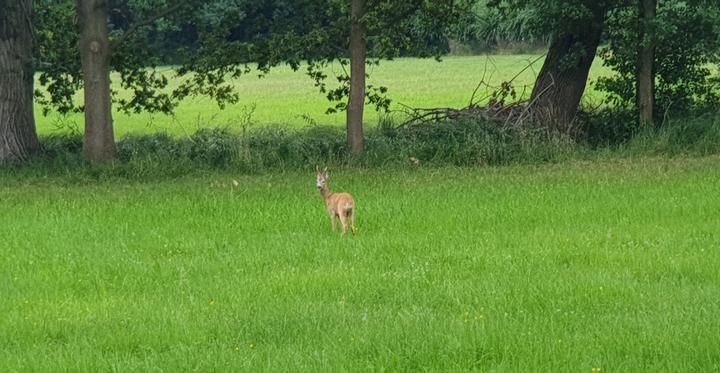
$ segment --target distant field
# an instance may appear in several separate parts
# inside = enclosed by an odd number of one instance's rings
[[[344,113],[329,115],[323,114],[330,105],[325,97],[313,86],[313,82],[302,71],[294,72],[285,66],[274,70],[266,77],[259,79],[253,73],[236,81],[241,97],[240,103],[221,110],[211,100],[199,98],[186,101],[177,110],[175,119],[162,115],[139,114],[129,115],[114,113],[116,133],[120,136],[127,133],[149,133],[161,131],[177,134],[192,132],[199,127],[222,126],[239,127],[251,107],[256,107],[250,119],[255,126],[275,125],[306,126],[314,123],[340,125],[344,123]],[[369,69],[371,75],[370,84],[389,86],[389,95],[395,102],[417,107],[456,106],[466,106],[474,89],[484,76],[485,81],[496,85],[513,77],[538,56],[534,55],[494,55],[496,56],[445,57],[441,63],[431,59],[404,58],[391,61],[383,61],[380,66]],[[36,116],[40,134],[56,133],[59,127],[74,127],[82,129],[83,120],[79,114],[63,118],[55,114],[43,118],[38,107]],[[528,86],[528,93],[543,62],[539,60],[532,68],[527,70],[514,81],[520,94],[524,85]],[[597,60],[591,72],[591,80],[601,75],[610,73]],[[367,107],[366,122],[370,125],[377,124],[378,116],[372,107]],[[590,89],[587,95],[590,100],[597,99],[597,95]],[[336,66],[329,69],[332,84],[332,72],[340,67]]]
[[[352,191],[358,202],[359,235],[343,241],[332,232],[311,174],[296,173],[255,176],[218,175],[150,183],[123,182],[74,184],[65,178],[0,178],[0,295],[0,371],[436,371],[627,372],[642,371],[707,372],[720,370],[720,198],[718,194],[720,158],[662,159],[476,169],[362,170],[332,170],[332,188]],[[238,189],[210,187],[211,181],[238,179]]]

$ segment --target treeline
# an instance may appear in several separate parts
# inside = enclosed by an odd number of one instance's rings
[[[35,102],[47,112],[85,111],[85,127],[82,151],[88,161],[104,161],[118,158],[112,123],[112,106],[127,112],[147,111],[169,113],[187,97],[198,95],[211,97],[221,106],[238,101],[239,93],[227,80],[253,71],[266,72],[283,63],[308,75],[333,104],[332,110],[347,111],[347,147],[352,154],[364,152],[363,107],[368,102],[383,110],[388,108],[387,88],[366,85],[365,65],[404,55],[429,57],[447,54],[451,40],[492,45],[507,41],[547,43],[547,55],[528,101],[513,104],[513,110],[497,111],[517,115],[519,108],[524,124],[566,133],[578,120],[581,98],[587,85],[590,66],[598,53],[618,74],[598,81],[598,88],[607,92],[607,109],[630,117],[636,128],[654,126],[669,115],[689,115],[716,109],[720,103],[716,78],[712,74],[711,65],[718,62],[720,47],[720,3],[708,0],[447,0],[420,1],[404,0],[187,0],[179,1],[157,0],[0,0],[0,113],[0,161],[24,161],[40,150],[32,114]],[[177,65],[178,84],[170,86],[168,77],[155,69],[170,62]],[[118,96],[110,87],[110,71],[119,73],[121,87],[131,95]],[[337,77],[328,77],[324,67],[338,60],[345,68]],[[74,93],[83,88],[86,97],[82,106],[73,100]],[[331,89],[326,82],[333,78],[341,84]],[[38,70],[40,87],[34,87],[34,73]],[[504,84],[499,95],[513,91]]]

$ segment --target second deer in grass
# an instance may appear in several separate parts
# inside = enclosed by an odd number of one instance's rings
[[[348,219],[350,222],[350,229],[354,235],[356,231],[355,222],[355,203],[353,197],[347,193],[336,193],[330,192],[328,185],[328,180],[329,176],[326,168],[321,172],[316,166],[316,185],[325,202],[328,214],[330,215],[333,232],[336,228],[336,219],[340,220],[342,232],[342,236],[346,235]]]

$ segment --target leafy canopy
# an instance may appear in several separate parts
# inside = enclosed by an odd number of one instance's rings
[[[637,7],[633,6],[619,9],[612,12],[608,19],[607,44],[600,52],[605,64],[617,72],[617,75],[598,79],[597,87],[609,93],[607,100],[612,106],[635,109],[635,77],[637,49],[641,43],[654,43],[656,51],[655,56],[656,92],[656,110],[660,116],[669,113],[685,114],[695,111],[720,108],[719,82],[713,76],[709,66],[720,61],[720,4],[709,1],[660,0],[658,4],[656,19],[648,27],[650,31],[644,40],[640,40],[640,22]]]
[[[229,80],[254,71],[264,74],[279,64],[287,64],[297,71],[307,61],[306,72],[330,100],[336,101],[335,110],[344,108],[343,98],[347,95],[349,84],[348,74],[344,71],[336,77],[339,86],[333,90],[326,87],[325,65],[338,60],[343,67],[347,64],[350,26],[348,1],[330,0],[187,0],[179,2],[167,0],[110,0],[111,69],[119,74],[122,89],[131,92],[128,99],[113,95],[116,107],[125,112],[144,111],[170,113],[179,102],[188,96],[205,95],[215,99],[220,106],[238,101],[240,97]],[[447,0],[425,1],[401,0],[368,0],[366,16],[361,20],[366,24],[369,63],[377,63],[381,59],[410,54],[418,56],[438,56],[448,51],[447,37],[452,26],[472,8],[473,0]],[[38,0],[36,4],[37,67],[40,72],[40,83],[47,91],[36,90],[36,100],[43,105],[45,114],[52,108],[62,113],[83,110],[73,100],[74,93],[83,85],[77,41],[78,37],[73,0]],[[381,108],[387,108],[386,88],[369,86],[367,98]],[[158,67],[170,61],[178,65],[174,76],[158,72]],[[181,84],[169,90],[169,78],[176,78]]]

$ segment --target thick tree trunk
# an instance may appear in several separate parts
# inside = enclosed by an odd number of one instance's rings
[[[560,33],[552,39],[545,61],[536,81],[531,95],[532,111],[535,116],[540,119],[562,127],[568,126],[574,119],[586,85],[589,71],[595,57],[604,26],[605,11],[603,9],[596,17],[581,33]]]
[[[93,161],[106,161],[116,159],[116,149],[114,139],[111,108],[109,59],[110,55],[108,35],[108,0],[77,0],[77,10],[80,28],[80,37],[79,46],[83,72],[85,107],[85,130],[83,146],[83,153],[86,160]]]
[[[638,59],[636,81],[637,104],[638,108],[640,125],[645,126],[653,124],[653,114],[655,103],[655,99],[654,92],[655,88],[654,83],[655,78],[653,65],[655,52],[653,31],[651,25],[655,18],[656,12],[656,0],[640,0],[640,43],[638,47]]]
[[[37,151],[39,147],[35,126],[33,110],[33,85],[34,81],[32,59],[33,43],[31,18],[32,12],[32,0],[0,0],[0,162],[23,160]]]
[[[351,0],[351,28],[350,45],[351,67],[351,79],[349,100],[347,111],[347,133],[348,145],[352,154],[359,154],[363,152],[364,141],[363,132],[363,115],[365,95],[365,82],[366,42],[365,38],[366,34],[366,28],[363,22],[362,18],[365,14],[365,0]]]

